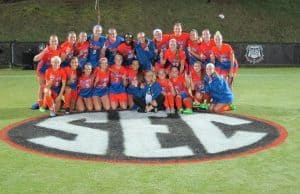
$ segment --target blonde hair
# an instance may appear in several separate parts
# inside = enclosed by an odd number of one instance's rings
[[[57,62],[61,63],[61,58],[59,56],[55,56],[51,58],[51,64],[55,62],[55,61],[59,61]]]
[[[157,29],[153,30],[153,35],[158,32],[161,34],[162,34],[162,30],[160,29]]]
[[[214,69],[215,69],[215,65],[212,63],[208,63],[206,66],[206,68],[209,67],[213,68]]]
[[[95,25],[93,28],[93,34],[97,28],[99,28],[102,34],[102,26],[100,25]]]
[[[220,31],[216,31],[215,35],[214,33],[214,38],[219,37],[222,41],[223,39],[223,37]]]

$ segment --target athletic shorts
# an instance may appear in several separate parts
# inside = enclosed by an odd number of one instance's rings
[[[83,97],[84,98],[91,98],[93,94],[93,88],[87,88],[85,89],[80,89],[79,92],[79,96]]]
[[[100,88],[102,87],[97,87],[95,88],[94,88],[92,97],[93,96],[95,96],[102,97],[108,94],[108,89],[109,88],[105,87]]]
[[[189,97],[189,94],[186,92],[181,92],[179,95],[182,99],[183,100]]]
[[[51,87],[51,95],[53,99],[56,99],[60,92],[61,88],[62,87]]]
[[[46,70],[50,68],[51,66],[52,65],[48,64],[40,62],[41,63],[38,63],[36,71],[36,75],[39,77],[40,77],[44,78],[45,76],[45,74]]]
[[[219,63],[221,62],[216,62],[215,64],[216,72],[221,75],[228,75],[230,70],[231,62],[227,62]],[[238,64],[236,63],[234,65],[233,72],[235,75],[238,71]]]
[[[116,94],[110,93],[109,96],[111,102],[118,103],[123,103],[127,102],[127,94],[125,93]]]

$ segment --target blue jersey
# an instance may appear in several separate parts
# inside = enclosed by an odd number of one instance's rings
[[[212,75],[212,79],[210,82],[208,77],[207,75],[204,79],[205,84],[204,87],[205,92],[209,94],[212,98],[213,99],[212,103],[215,104],[221,103],[228,104],[233,103],[231,102],[235,99],[234,98],[233,94],[228,84],[224,78],[216,74],[214,74]]]
[[[89,45],[89,49],[88,62],[90,62],[94,68],[98,66],[98,62],[100,57],[100,52],[104,45],[106,40],[106,37],[102,36],[101,35],[97,41],[94,40],[94,36],[93,35],[89,35],[88,37]]]
[[[152,66],[153,62],[154,64],[155,54],[155,47],[154,42],[148,39],[146,41],[146,45],[143,46],[142,44],[138,42],[135,47],[136,53],[137,58],[140,64],[142,70],[151,70]],[[146,51],[145,48],[148,48],[149,51]]]
[[[161,85],[157,82],[155,82],[151,84],[145,84],[143,88],[136,87],[132,88],[133,95],[139,98],[145,98],[146,94],[150,94],[152,97],[152,99],[156,99],[162,92],[162,90]]]
[[[109,39],[106,40],[105,45],[106,48],[105,55],[106,56],[108,60],[108,64],[111,65],[115,64],[114,63],[114,58],[117,53],[117,48],[124,40],[124,38],[117,36],[116,39],[117,40],[113,43],[110,42]]]

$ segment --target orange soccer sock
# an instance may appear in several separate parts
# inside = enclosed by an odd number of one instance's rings
[[[44,105],[44,103],[43,99],[39,99],[38,102],[39,107],[43,107]]]
[[[182,107],[182,98],[180,96],[176,96],[175,101],[177,109],[181,109]]]
[[[223,112],[231,110],[231,107],[229,105],[225,105],[219,109],[218,112]]]
[[[174,109],[174,96],[171,94],[170,94],[165,97],[168,99],[169,107],[172,109]]]
[[[54,104],[53,98],[50,96],[45,96],[46,105],[50,108],[52,108]]]
[[[183,101],[185,106],[185,108],[192,109],[192,103],[190,99],[189,98],[185,98]]]
[[[71,94],[72,93],[65,93],[64,98],[65,102],[64,103],[64,108],[70,108]]]
[[[171,108],[169,106],[169,102],[167,96],[165,96],[164,103],[164,107],[167,109]]]

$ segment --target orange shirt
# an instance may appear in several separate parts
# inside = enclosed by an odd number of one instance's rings
[[[60,46],[61,53],[66,54],[66,59],[71,59],[74,55],[75,48],[74,45],[73,45],[69,42],[67,41],[62,44]]]
[[[195,90],[202,89],[204,89],[204,82],[201,75],[201,71],[200,74],[198,73],[193,69],[192,69],[191,73],[191,77],[194,87],[195,85]]]
[[[215,45],[216,47],[214,40],[212,39],[208,42],[210,43],[203,42],[205,41],[201,42],[200,47],[200,53],[201,53],[207,58],[205,59],[209,59],[211,54],[212,54],[212,49]]]
[[[175,36],[175,34],[171,34],[170,37],[170,39],[176,39],[178,47],[182,49],[186,48],[187,47],[187,43],[189,39],[190,36],[189,33],[181,32],[183,33],[179,36]]]
[[[76,46],[76,51],[75,56],[76,54],[79,59],[87,59],[89,52],[89,42],[87,41],[83,43],[77,42],[75,48]]]
[[[232,48],[229,44],[223,43],[221,47],[222,48],[219,48],[216,46],[212,48],[213,54],[215,55],[216,59],[217,60],[222,63],[222,62],[226,62],[230,61],[231,55],[234,53]]]
[[[96,80],[98,81],[97,83],[97,87],[104,88],[102,87],[107,87],[109,83],[109,81],[110,71],[108,70],[104,72],[102,70],[98,70],[96,76]]]
[[[170,80],[168,79],[160,80],[162,79],[157,79],[156,81],[161,85],[162,91],[166,93],[170,93],[172,90],[173,85],[172,84]]]
[[[55,56],[60,56],[60,52],[61,53],[59,49],[57,49],[55,50],[48,46],[47,45],[48,50],[47,51],[43,56],[41,60],[43,61],[43,63],[47,64],[51,64],[51,58]]]
[[[171,83],[172,83],[177,94],[180,94],[182,92],[187,92],[187,88],[185,86],[185,79],[183,75],[181,75],[176,78],[170,78]]]
[[[110,68],[110,79],[111,83],[122,83],[122,78],[125,74],[126,77],[127,73],[127,70],[122,66],[118,68],[116,65],[112,65]]]
[[[75,89],[77,86],[78,77],[77,74],[77,70],[75,70],[71,69],[69,66],[64,68],[65,71],[68,84],[72,89]]]
[[[178,67],[180,66],[180,62],[183,60],[184,61],[186,60],[186,56],[184,51],[181,49],[177,50],[175,53],[173,52],[169,49],[167,49],[164,55],[164,60],[167,60],[172,66],[176,66]]]
[[[127,77],[130,85],[131,85],[133,81],[137,81],[138,80],[137,75],[137,71],[135,71],[132,69],[127,69]]]
[[[153,41],[156,47],[157,50],[158,48],[158,53],[162,52],[161,51],[165,52],[163,51],[167,50],[170,38],[170,35],[166,34],[163,34],[162,36],[162,40],[160,41],[155,40],[157,39],[153,39]]]
[[[53,87],[60,87],[62,85],[62,81],[66,81],[66,74],[64,70],[60,68],[57,70],[52,69],[54,68],[49,68],[46,72],[45,76],[45,80],[48,82],[52,82],[51,85]]]

